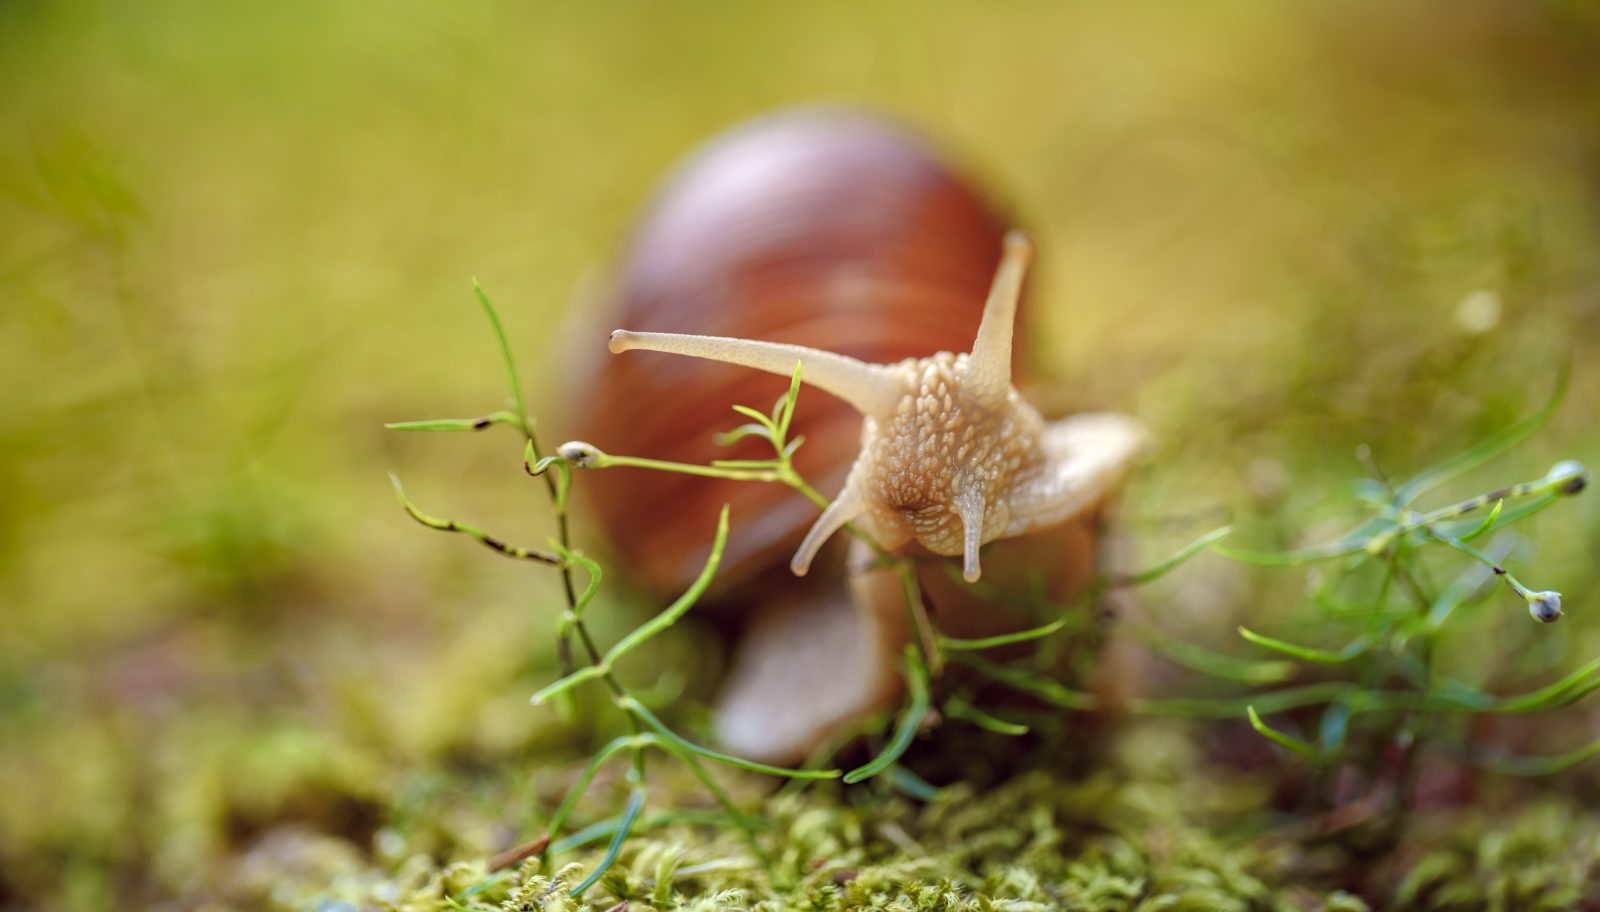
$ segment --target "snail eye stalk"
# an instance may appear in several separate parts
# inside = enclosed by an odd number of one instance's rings
[[[1025,233],[1015,230],[1006,234],[1001,261],[995,275],[969,359],[968,392],[986,400],[1002,400],[1010,393],[1013,336],[1016,313],[1025,274],[1033,255],[1033,247]]]
[[[842,399],[864,415],[878,417],[892,414],[898,400],[898,384],[886,368],[843,355],[798,345],[724,337],[631,331],[619,329],[610,335],[609,348],[613,354],[633,350],[644,350],[676,354],[748,367],[787,377],[792,376],[797,360],[803,364],[803,382]]]

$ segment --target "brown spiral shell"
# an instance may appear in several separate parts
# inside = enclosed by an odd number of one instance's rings
[[[998,260],[1005,223],[969,180],[947,166],[920,136],[882,117],[852,112],[801,109],[754,120],[713,139],[670,176],[636,227],[617,272],[610,324],[636,330],[716,335],[797,343],[882,363],[971,347]],[[584,485],[597,521],[637,582],[662,591],[681,589],[699,571],[720,505],[731,502],[733,527],[720,578],[736,580],[769,563],[783,564],[819,510],[782,485],[727,481],[629,469],[611,469],[602,483]],[[743,422],[730,405],[770,408],[788,385],[780,378],[706,361],[642,352],[597,359],[580,414],[572,415],[577,435],[609,452],[693,463],[771,456],[769,445],[755,438],[724,448],[712,438]],[[848,405],[809,387],[802,393],[792,432],[806,437],[794,460],[801,473],[826,495],[834,494],[859,447],[860,418]]]

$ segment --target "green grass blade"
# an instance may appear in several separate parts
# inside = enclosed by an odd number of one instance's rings
[[[1130,574],[1120,580],[1122,585],[1131,586],[1143,585],[1161,578],[1203,551],[1209,548],[1232,532],[1232,526],[1223,526],[1206,533],[1188,544],[1158,564],[1145,570]]]
[[[602,568],[597,562],[579,552],[566,549],[557,544],[555,547],[564,559],[581,567],[588,574],[588,582],[582,594],[578,597],[571,610],[575,620],[581,618],[584,611],[597,595],[603,577]]]
[[[756,831],[759,823],[740,811],[725,790],[711,775],[695,754],[670,741],[664,741],[663,748],[674,755],[694,774],[713,796],[734,826],[741,830],[751,851],[761,865],[770,875],[774,874],[771,858],[761,846]]]
[[[547,832],[552,840],[557,836],[578,801],[587,790],[594,777],[608,760],[622,750],[632,747],[637,749],[640,745],[637,736],[624,736],[616,737],[597,752],[578,779],[569,789],[567,795],[551,819]]]
[[[1542,711],[1568,705],[1600,687],[1600,680],[1596,680],[1596,673],[1600,671],[1600,659],[1595,659],[1550,685],[1522,695],[1498,698],[1483,694],[1490,701],[1481,707],[1463,707],[1500,714],[1518,714]]]
[[[589,469],[600,469],[616,467],[630,467],[704,477],[738,480],[773,482],[782,480],[777,472],[769,467],[761,470],[724,468],[716,465],[704,465],[674,462],[638,457],[601,454],[593,461],[578,467]]]
[[[838,769],[819,770],[794,769],[763,764],[719,752],[690,741],[672,730],[634,697],[624,697],[617,701],[621,707],[635,716],[658,735],[680,748],[691,752],[701,757],[754,772],[794,779],[833,779],[841,776]]]
[[[927,671],[914,646],[908,646],[905,653],[906,671],[905,677],[909,693],[909,704],[900,719],[890,743],[872,760],[844,775],[843,782],[851,784],[858,783],[874,776],[893,766],[909,747],[922,723],[929,706],[929,685]]]
[[[781,441],[786,439],[796,407],[801,385],[803,361],[797,361],[795,369],[791,378],[791,384],[785,396],[781,399],[777,410],[776,431],[776,440]]]
[[[610,669],[604,665],[587,665],[543,687],[530,698],[530,704],[539,705],[590,680],[603,678]]]
[[[496,309],[475,277],[472,282],[475,295],[481,306],[490,324],[500,349],[513,402],[515,406],[518,425],[525,430],[529,430],[526,424],[527,409],[524,401],[514,359],[508,338]]]
[[[1545,757],[1533,757],[1500,753],[1469,756],[1469,761],[1482,768],[1504,775],[1523,777],[1547,776],[1564,771],[1600,755],[1600,739],[1571,752]]]
[[[1147,715],[1193,718],[1238,718],[1245,715],[1248,708],[1254,706],[1261,712],[1270,714],[1296,708],[1333,702],[1358,692],[1358,686],[1343,682],[1321,682],[1241,697],[1227,698],[1164,698],[1136,700],[1129,711]]]
[[[1212,545],[1213,552],[1237,561],[1263,566],[1289,566],[1331,559],[1361,552],[1366,549],[1375,536],[1396,527],[1393,522],[1379,518],[1367,521],[1349,533],[1332,541],[1287,552],[1272,552],[1238,549],[1222,545]]]
[[[1438,633],[1460,607],[1482,598],[1488,590],[1488,585],[1494,578],[1493,573],[1480,565],[1474,564],[1464,569],[1441,593],[1430,607],[1425,620],[1425,628],[1428,633]],[[1514,543],[1505,539],[1498,539],[1488,545],[1488,554],[1498,562],[1510,554]]]
[[[1281,683],[1293,678],[1297,666],[1285,660],[1267,660],[1249,659],[1217,653],[1201,647],[1170,638],[1152,634],[1140,637],[1140,641],[1179,665],[1215,678],[1259,685]]]
[[[1430,489],[1477,467],[1528,438],[1548,421],[1558,408],[1566,395],[1571,372],[1570,362],[1564,362],[1551,395],[1537,411],[1457,455],[1426,470],[1398,487],[1395,499],[1398,504],[1405,506]]]
[[[771,418],[758,410],[745,405],[733,405],[731,409],[743,416],[749,418],[759,426],[767,431],[769,441],[776,429]]]
[[[664,610],[625,636],[608,651],[603,661],[604,666],[612,666],[625,654],[672,626],[693,606],[708,587],[720,563],[726,543],[729,518],[729,506],[725,504],[720,513],[716,531],[709,556],[700,574],[688,590]]]
[[[645,789],[641,786],[635,786],[630,792],[630,796],[618,823],[606,853],[593,872],[571,891],[569,895],[574,898],[578,898],[604,875],[615,862],[626,839],[629,834],[645,800]]]
[[[1253,644],[1309,662],[1324,664],[1338,664],[1350,661],[1366,652],[1370,645],[1366,638],[1358,638],[1340,650],[1327,650],[1301,646],[1262,635],[1241,626],[1236,629],[1240,636]]]
[[[981,728],[998,734],[1015,737],[1027,734],[1030,730],[1028,726],[1002,719],[965,700],[952,697],[943,704],[942,709],[945,715],[950,718],[968,722]]]
[[[583,828],[569,836],[550,844],[549,851],[553,857],[588,845],[611,836],[615,831],[619,822],[619,817],[612,817],[597,822]]]
[[[1473,558],[1488,568],[1497,575],[1504,576],[1506,572],[1502,564],[1491,556],[1458,538],[1454,537],[1433,529],[1425,530],[1432,538]]]
[[[435,530],[466,535],[493,551],[509,558],[559,566],[563,563],[561,558],[554,554],[512,545],[474,526],[465,523],[443,519],[424,513],[413,503],[405,492],[398,476],[391,473],[390,478],[400,503],[411,518],[420,524]]]
[[[714,438],[715,443],[720,446],[729,446],[743,439],[753,436],[761,438],[771,443],[773,439],[771,428],[753,423],[744,423],[728,431],[717,434]]]
[[[928,782],[905,767],[897,764],[889,772],[889,779],[892,786],[903,793],[919,801],[930,802],[938,798],[943,790]]]
[[[538,477],[553,467],[557,472],[554,505],[558,514],[564,513],[567,508],[571,488],[572,466],[567,460],[559,456],[540,457],[531,436],[525,442],[524,467],[528,475]]]
[[[679,810],[653,814],[635,822],[633,828],[635,832],[680,825],[716,826],[726,821],[722,811],[700,810]],[[585,827],[571,835],[550,844],[548,851],[553,855],[560,855],[605,839],[614,834],[620,822],[620,816],[613,816]]]
[[[958,651],[979,651],[1001,646],[1041,639],[1049,636],[1063,629],[1068,624],[1069,618],[1061,618],[1045,625],[1013,633],[973,639],[962,639],[939,636],[939,642],[944,649]]]
[[[1314,745],[1281,732],[1269,726],[1262,720],[1255,707],[1251,705],[1246,707],[1247,717],[1253,729],[1269,740],[1294,752],[1313,760],[1322,760],[1321,751]]]
[[[1547,508],[1563,498],[1560,493],[1550,493],[1523,503],[1514,508],[1503,511],[1492,524],[1475,523],[1470,520],[1452,523],[1438,523],[1432,527],[1443,534],[1465,541],[1469,541],[1490,533],[1513,525]]]
[[[1476,537],[1486,533],[1493,527],[1501,515],[1506,501],[1502,498],[1496,501],[1489,514],[1473,529],[1466,536]]]
[[[516,871],[508,869],[490,874],[481,880],[475,883],[454,896],[452,901],[459,902],[470,899],[516,876]]]
[[[384,427],[391,430],[410,431],[482,431],[498,423],[521,429],[521,424],[511,412],[499,411],[482,417],[461,419],[440,419],[386,423]]]
[[[1399,712],[1524,714],[1565,707],[1600,689],[1600,658],[1551,684],[1522,695],[1498,697],[1457,681],[1442,680],[1431,694],[1400,691],[1357,691],[1350,685],[1339,685],[1351,689],[1345,698],[1354,712]],[[1269,694],[1252,701],[1258,706],[1275,695]],[[1277,706],[1272,711],[1293,707]]]
[[[1034,671],[1007,666],[971,653],[956,653],[951,659],[969,667],[996,682],[1039,698],[1062,708],[1078,710],[1094,709],[1098,702],[1092,694],[1067,688],[1052,679]]]
[[[1334,756],[1343,748],[1347,738],[1350,722],[1354,715],[1350,705],[1336,701],[1328,705],[1324,711],[1319,726],[1319,742],[1321,751],[1327,756]]]

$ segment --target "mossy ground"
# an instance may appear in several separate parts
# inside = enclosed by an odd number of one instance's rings
[[[1040,242],[1029,334],[1046,411],[1117,407],[1150,425],[1158,449],[1131,486],[1124,515],[1143,564],[1227,518],[1242,545],[1287,547],[1339,529],[1360,443],[1398,475],[1417,470],[1531,411],[1566,357],[1575,365],[1569,401],[1543,434],[1441,498],[1537,476],[1562,458],[1600,465],[1600,304],[1600,20],[1584,2],[940,4],[465,5],[294,0],[270,5],[18,0],[0,11],[0,909],[441,908],[482,879],[484,859],[537,833],[591,751],[618,732],[605,704],[583,702],[572,720],[526,701],[555,675],[556,580],[414,527],[395,506],[384,473],[399,468],[419,501],[534,545],[550,534],[547,509],[505,437],[397,438],[383,421],[487,411],[503,389],[468,283],[475,274],[500,304],[544,435],[556,441],[584,391],[563,385],[567,355],[582,352],[599,278],[658,179],[693,144],[741,119],[799,102],[844,101],[897,113],[944,142]],[[935,804],[828,786],[773,800],[771,780],[731,776],[730,789],[765,818],[782,895],[725,828],[683,825],[642,832],[589,900],[643,906],[1174,909],[1592,909],[1597,833],[1594,769],[1528,782],[1440,774],[1388,849],[1296,799],[1305,771],[1240,724],[1178,726],[1132,720],[1094,730],[1095,753],[1004,760],[948,724],[919,752],[978,759],[938,780],[952,791]],[[1589,494],[1532,522],[1512,559],[1529,582],[1565,593],[1567,618],[1542,628],[1513,599],[1474,606],[1441,645],[1440,672],[1509,692],[1600,656],[1600,499]],[[1184,641],[1239,653],[1236,626],[1313,635],[1304,577],[1202,560],[1145,594],[1143,620]],[[726,646],[692,615],[625,670],[675,725],[697,734]],[[1581,706],[1484,727],[1486,744],[1552,754],[1594,739],[1597,715]],[[628,595],[623,567],[614,567],[591,615],[605,643],[656,607]],[[704,793],[666,761],[653,762],[650,815],[706,808]],[[565,902],[539,875],[523,871],[462,903]],[[1149,694],[1204,697],[1227,688],[1158,662],[1137,675]],[[607,778],[579,808],[577,825],[615,813],[618,789]],[[577,542],[604,551],[580,515]],[[593,846],[554,862],[595,864]]]
[[[567,895],[601,853],[604,844],[491,872],[490,856],[530,833],[524,777],[555,787],[578,769],[579,760],[424,781],[403,773],[396,794],[310,778],[295,787],[300,813],[239,836],[236,846],[196,869],[170,868],[166,875],[185,886],[185,908],[285,910],[607,910],[626,900],[629,909],[728,910],[1083,910],[1087,912],[1354,912],[1367,909],[1552,910],[1584,908],[1600,899],[1600,816],[1566,799],[1503,796],[1467,812],[1457,808],[1411,815],[1399,850],[1365,859],[1339,840],[1338,827],[1272,811],[1270,782],[1217,768],[1206,761],[1187,732],[1167,725],[1141,725],[1123,735],[1084,774],[1039,767],[983,789],[957,783],[928,803],[879,790],[815,786],[800,794],[771,794],[770,781],[735,776],[728,782],[757,809],[771,875],[731,827],[681,819],[714,810],[695,781],[668,767],[651,779],[664,798],[643,817],[649,826],[628,842],[617,865],[579,901]],[[348,809],[382,798],[394,814],[381,825]],[[130,884],[108,901],[128,904],[158,883]],[[249,809],[231,805],[214,813],[243,816]],[[598,811],[610,790],[600,784]]]

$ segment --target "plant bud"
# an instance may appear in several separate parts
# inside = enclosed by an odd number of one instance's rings
[[[1551,469],[1547,477],[1552,480],[1564,479],[1558,487],[1560,493],[1569,495],[1579,493],[1586,487],[1588,479],[1586,468],[1579,462],[1575,460],[1566,460],[1559,463]]]
[[[603,454],[594,446],[582,441],[570,441],[558,446],[558,454],[574,466],[581,468],[591,467],[598,463]]]
[[[1553,591],[1542,591],[1531,594],[1528,598],[1528,602],[1530,614],[1536,621],[1543,623],[1551,623],[1560,618],[1562,614],[1560,593]]]

